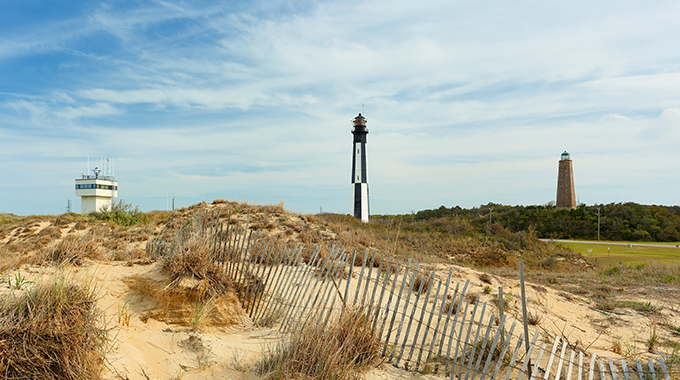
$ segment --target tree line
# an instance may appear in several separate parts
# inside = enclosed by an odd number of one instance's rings
[[[622,241],[671,242],[680,241],[680,206],[644,205],[630,202],[590,205],[582,204],[573,209],[557,208],[551,203],[545,205],[511,206],[491,203],[468,209],[457,206],[449,208],[442,206],[436,209],[418,211],[409,215],[394,216],[405,222],[423,221],[441,218],[467,220],[474,229],[486,230],[492,225],[498,224],[513,233],[528,233],[539,238],[596,240],[598,236],[598,212],[599,214],[599,236],[601,240]],[[378,219],[387,217],[382,215]]]

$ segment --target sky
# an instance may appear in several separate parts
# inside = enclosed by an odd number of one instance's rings
[[[371,214],[399,214],[445,206],[475,207],[489,202],[512,205],[544,204],[555,200],[559,157],[564,150],[572,155],[577,201],[588,204],[619,202],[678,205],[680,199],[680,1],[481,1],[477,0],[257,1],[103,1],[3,0],[0,4],[0,212],[22,215],[65,213],[69,199],[77,213],[81,202],[75,195],[75,179],[110,156],[121,199],[146,211],[180,207],[221,198],[258,204],[283,204],[288,211],[351,213],[352,120],[360,111],[368,119],[368,175]]]

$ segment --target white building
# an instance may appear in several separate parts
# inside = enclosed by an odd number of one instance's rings
[[[117,182],[112,175],[101,175],[102,170],[96,167],[91,171],[95,174],[91,175],[82,174],[82,178],[76,179],[75,195],[81,197],[81,214],[88,214],[95,211],[99,211],[104,207],[111,208],[113,198],[117,197]]]

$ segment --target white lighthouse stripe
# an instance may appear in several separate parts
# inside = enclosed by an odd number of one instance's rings
[[[366,183],[362,183],[361,186],[361,195],[362,199],[361,206],[361,221],[364,222],[368,222],[369,220],[369,213],[368,190],[368,184]]]

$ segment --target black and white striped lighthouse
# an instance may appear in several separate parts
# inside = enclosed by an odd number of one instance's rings
[[[366,127],[366,120],[360,113],[353,121],[353,127],[352,134],[354,135],[353,142],[352,184],[353,188],[353,215],[358,219],[366,223],[369,221],[369,197],[367,177],[367,160],[366,149],[368,129]]]

